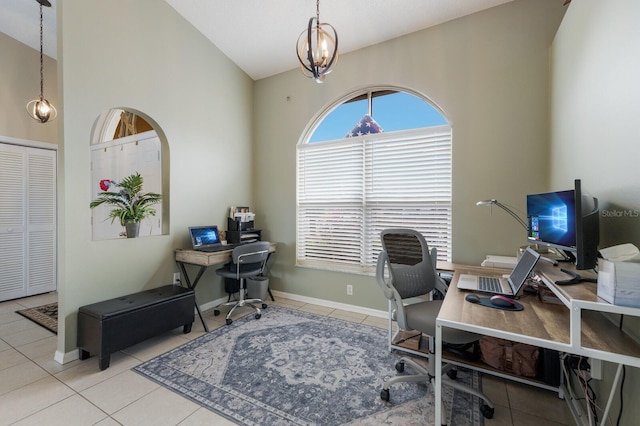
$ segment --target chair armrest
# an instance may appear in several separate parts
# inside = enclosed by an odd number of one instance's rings
[[[445,296],[448,290],[448,286],[446,283],[436,272],[436,276],[435,289],[436,290],[442,294],[442,296]]]

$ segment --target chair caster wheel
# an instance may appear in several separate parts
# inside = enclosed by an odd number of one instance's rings
[[[256,313],[255,315],[255,319],[259,319],[261,318],[261,314],[260,313]]]
[[[216,316],[220,315],[220,310],[214,310],[214,316]]]
[[[399,372],[401,373],[405,371],[404,370],[405,365],[403,361],[400,361],[395,364],[395,369]]]
[[[390,394],[389,389],[382,389],[380,393],[380,398],[383,400],[388,402],[390,399]]]
[[[450,370],[445,374],[452,380],[456,380],[457,376],[457,370]]]
[[[268,305],[265,303],[262,304],[262,309],[267,309]]]
[[[480,409],[480,410],[484,417],[488,419],[492,419],[495,411],[495,409],[485,404],[481,404]]]
[[[229,318],[227,319],[226,320],[226,325],[228,325],[232,324],[233,320]]]

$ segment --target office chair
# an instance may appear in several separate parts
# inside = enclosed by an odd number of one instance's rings
[[[257,276],[263,273],[265,265],[269,255],[270,242],[261,241],[239,245],[234,248],[232,254],[232,261],[223,267],[216,270],[216,274],[223,277],[236,279],[239,283],[239,296],[237,300],[220,304],[219,306],[232,306],[226,317],[226,324],[229,325],[232,323],[231,315],[238,307],[249,306],[256,310],[255,317],[257,319],[261,318],[261,310],[255,304],[261,304],[263,309],[267,309],[267,305],[263,300],[255,298],[247,299],[245,279]],[[220,311],[216,308],[213,315],[219,315]]]
[[[407,299],[427,295],[434,289],[445,295],[447,286],[436,272],[437,249],[433,248],[430,252],[426,241],[420,232],[410,229],[388,229],[381,232],[383,250],[379,254],[376,271],[376,280],[389,301],[390,329],[390,341],[392,332],[392,320],[396,321],[400,330],[407,331],[414,331],[430,336],[430,343],[427,369],[408,357],[401,357],[395,367],[398,372],[403,372],[406,364],[419,374],[392,377],[384,383],[380,394],[381,400],[390,401],[390,386],[395,383],[404,382],[432,382],[435,374],[435,355],[433,347],[437,318],[443,300],[428,300],[407,304]],[[456,370],[450,365],[443,365],[443,372],[448,376],[443,378],[443,384],[476,396],[484,401],[480,408],[483,415],[487,418],[492,418],[494,413],[493,404],[485,395],[474,389],[455,381]],[[463,348],[476,344],[480,337],[476,334],[449,328],[443,328],[443,341],[456,348]]]

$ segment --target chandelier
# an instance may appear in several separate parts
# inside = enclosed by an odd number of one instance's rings
[[[51,3],[47,0],[36,0],[40,6],[40,97],[29,102],[26,107],[30,117],[42,123],[46,123],[47,121],[55,119],[57,115],[57,112],[54,106],[47,100],[43,97],[43,6],[51,7]]]
[[[327,23],[321,23],[319,17],[319,0],[316,0],[316,17],[310,18],[307,30],[302,32],[297,40],[296,50],[302,73],[309,78],[313,78],[317,83],[323,83],[325,76],[331,72],[338,59],[338,38],[337,33],[334,27]]]

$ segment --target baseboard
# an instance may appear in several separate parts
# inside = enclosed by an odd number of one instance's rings
[[[69,352],[65,353],[58,350],[57,349],[54,355],[54,360],[60,364],[62,365],[76,360],[79,359],[79,349],[76,348]]]
[[[357,313],[383,318],[388,318],[388,312],[347,304],[336,302],[294,294],[279,291],[271,290],[274,298],[279,297],[306,303]],[[227,297],[223,297],[200,305],[201,312],[214,308],[220,304],[227,302]]]
[[[221,297],[223,298],[216,299],[212,301],[204,303],[205,304],[200,305],[200,310],[204,312],[204,311],[215,308],[216,307],[222,303],[228,302],[227,301],[227,297]]]
[[[336,302],[327,300],[309,297],[277,291],[271,290],[275,298],[275,296],[311,304],[343,310],[356,313],[359,313],[371,316],[383,318],[388,318],[388,311],[382,311],[364,307]]]

